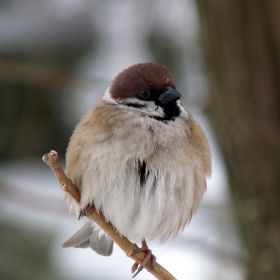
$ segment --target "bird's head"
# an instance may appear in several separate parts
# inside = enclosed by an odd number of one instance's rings
[[[165,116],[170,118],[179,115],[179,109],[176,103],[177,100],[181,98],[181,94],[176,89],[174,80],[167,68],[157,63],[139,63],[128,68],[119,73],[114,79],[104,96],[103,100],[117,104],[122,104],[133,108],[137,108],[145,110],[145,107],[162,108]]]

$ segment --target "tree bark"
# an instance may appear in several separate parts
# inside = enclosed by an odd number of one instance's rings
[[[201,39],[205,62],[206,75],[209,83],[210,104],[208,112],[215,133],[223,154],[228,173],[229,181],[250,259],[249,264],[249,279],[280,279],[280,14],[280,1],[272,0],[262,1],[238,0],[210,1],[196,0],[201,22]]]

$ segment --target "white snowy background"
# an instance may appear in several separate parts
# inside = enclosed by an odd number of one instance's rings
[[[246,256],[235,219],[228,188],[226,171],[218,148],[206,117],[202,112],[207,100],[207,89],[201,71],[201,61],[198,43],[199,22],[194,2],[190,0],[160,1],[138,1],[120,0],[112,1],[61,0],[37,1],[12,1],[11,6],[0,12],[0,50],[14,46],[25,48],[41,48],[45,44],[38,38],[45,37],[56,38],[57,34],[52,34],[56,24],[65,20],[77,19],[82,20],[84,15],[90,18],[94,27],[98,30],[99,40],[97,51],[87,53],[77,66],[77,76],[85,78],[78,79],[76,83],[63,92],[63,111],[65,115],[65,122],[74,127],[80,117],[87,112],[97,99],[101,98],[112,78],[121,70],[135,63],[154,60],[145,41],[146,35],[154,25],[176,44],[183,55],[180,60],[180,77],[176,87],[184,96],[183,101],[184,105],[202,125],[209,139],[213,155],[213,175],[208,181],[208,189],[196,214],[183,233],[161,245],[155,240],[148,243],[159,263],[169,270],[177,279],[206,280],[244,280],[247,272],[244,263]],[[131,279],[130,269],[133,262],[115,245],[112,257],[101,257],[89,249],[61,249],[60,244],[83,225],[83,220],[77,222],[74,216],[68,213],[64,204],[64,195],[49,167],[38,158],[27,158],[0,163],[0,178],[8,186],[13,194],[9,197],[0,197],[1,210],[0,215],[1,219],[32,229],[38,228],[47,232],[51,232],[54,236],[49,255],[51,266],[63,279]],[[155,279],[144,270],[135,279]],[[91,80],[99,80],[97,84],[92,85]],[[34,40],[38,46],[31,45]],[[47,29],[51,23],[53,28]],[[60,155],[62,163],[64,155]]]

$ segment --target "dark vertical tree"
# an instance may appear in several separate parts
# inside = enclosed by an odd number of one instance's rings
[[[223,153],[225,163],[228,170],[230,185],[249,255],[249,279],[280,279],[280,1],[273,0],[261,1],[240,0],[208,1],[196,0],[200,17],[202,45],[205,62],[205,72],[208,78],[210,99],[209,114],[213,128]]]

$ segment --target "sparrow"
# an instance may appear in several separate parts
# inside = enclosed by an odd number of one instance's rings
[[[211,153],[208,141],[201,127],[184,107],[180,101],[181,95],[176,89],[175,82],[167,68],[157,63],[139,63],[128,68],[119,73],[113,80],[104,95],[82,119],[75,129],[69,143],[66,154],[66,166],[65,173],[70,178],[80,191],[81,197],[80,204],[76,203],[70,195],[66,193],[66,206],[79,217],[89,205],[93,205],[97,210],[102,212],[106,220],[112,224],[118,233],[133,242],[142,242],[142,250],[147,254],[145,262],[150,258],[155,262],[155,258],[147,246],[146,239],[160,238],[162,243],[170,236],[175,237],[189,223],[199,204],[207,187],[206,177],[211,175]],[[88,220],[82,228],[65,242],[61,247],[70,247],[91,248],[100,255],[107,256],[112,255],[113,241],[93,222]],[[136,270],[136,275],[142,270],[145,263],[133,267],[133,274]]]

